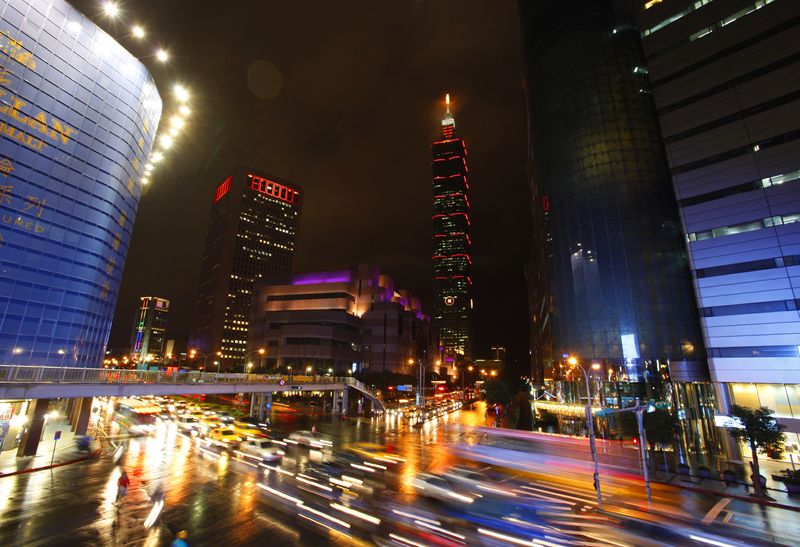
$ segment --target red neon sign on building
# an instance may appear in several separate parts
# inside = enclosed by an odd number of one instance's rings
[[[214,204],[221,199],[229,190],[231,186],[232,182],[232,177],[228,177],[215,191],[213,202]]]
[[[300,202],[300,193],[289,187],[265,178],[250,174],[251,182],[251,188],[259,192],[289,203],[295,204]]]

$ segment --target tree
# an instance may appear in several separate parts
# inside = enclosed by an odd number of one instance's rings
[[[756,495],[760,498],[766,498],[760,479],[760,471],[757,452],[761,452],[773,458],[778,458],[782,455],[784,448],[785,436],[783,432],[785,426],[781,424],[773,417],[774,411],[764,406],[757,409],[753,409],[733,404],[731,408],[731,416],[738,419],[739,427],[729,427],[728,430],[731,435],[738,440],[742,440],[750,446],[752,457],[751,468],[753,472],[752,478]]]
[[[484,397],[488,405],[492,405],[496,404],[504,406],[508,405],[511,400],[511,393],[505,381],[498,379],[494,379],[485,381],[482,387]]]
[[[664,454],[664,448],[668,445],[673,444],[677,427],[677,421],[675,417],[669,410],[663,409],[658,409],[653,412],[644,414],[644,425],[648,442],[651,444],[651,464],[655,466],[655,446],[658,445],[664,457],[665,468],[666,466],[666,454]]]

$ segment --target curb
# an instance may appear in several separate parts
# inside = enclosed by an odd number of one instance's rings
[[[38,471],[46,470],[82,462],[94,458],[99,457],[102,452],[102,449],[96,449],[98,450],[76,459],[45,466],[20,470],[8,473],[4,473],[0,472],[0,479],[6,477],[30,473]]]
[[[742,501],[759,504],[796,512],[800,512],[800,507],[788,505],[768,500],[765,500],[749,496],[745,496],[712,490],[711,489],[695,487],[691,486],[679,485],[657,481],[650,481],[660,485],[671,486],[675,488],[683,489],[700,493],[713,495],[735,499]]]

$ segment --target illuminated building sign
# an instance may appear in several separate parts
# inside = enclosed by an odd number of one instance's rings
[[[232,182],[232,178],[230,175],[215,191],[214,197],[212,202],[215,203],[221,199],[230,189]]]
[[[161,100],[147,69],[118,43],[64,0],[6,0],[0,8],[0,245],[0,359],[6,363],[59,366],[101,366],[141,190],[140,184],[161,114]]]
[[[251,188],[259,192],[289,203],[299,203],[300,193],[289,187],[268,179],[250,174],[248,176],[251,180]]]

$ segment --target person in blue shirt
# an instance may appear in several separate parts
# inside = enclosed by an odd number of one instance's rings
[[[188,547],[188,543],[184,540],[188,537],[188,532],[185,530],[180,530],[176,535],[176,539],[171,543],[171,547]]]

